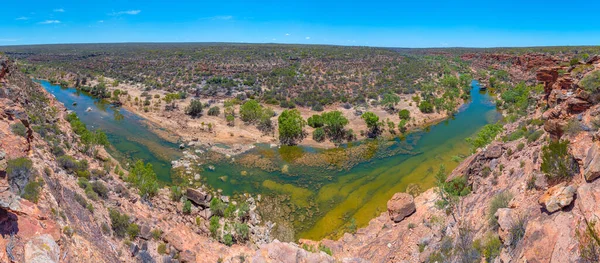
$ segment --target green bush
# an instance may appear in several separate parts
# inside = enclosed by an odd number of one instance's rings
[[[568,149],[569,141],[553,141],[542,147],[542,157],[541,170],[545,173],[549,183],[558,183],[558,182],[571,180],[572,177],[580,171],[577,163],[573,157],[569,154]]]
[[[236,207],[235,205],[231,204],[229,204],[225,210],[224,213],[224,217],[227,218],[231,218],[235,215]]]
[[[209,229],[213,238],[216,238],[218,233],[219,227],[220,229],[219,216],[213,216],[212,218],[211,216],[210,222]]]
[[[176,185],[172,186],[171,187],[171,200],[174,201],[179,201],[183,195],[181,188],[178,186],[174,186]]]
[[[476,240],[474,246],[479,252],[481,254],[485,257],[486,262],[494,262],[494,259],[498,257],[500,253],[502,247],[502,243],[498,235],[488,233],[483,241],[483,245],[480,240]]]
[[[108,139],[106,135],[103,131],[99,130],[93,132],[89,131],[84,123],[80,121],[80,120],[74,112],[67,115],[66,119],[71,125],[72,129],[76,134],[80,135],[82,143],[86,145],[99,145],[108,146],[109,144]]]
[[[409,111],[405,109],[401,110],[400,110],[398,114],[399,114],[399,118],[402,120],[409,120],[410,118],[410,111]]]
[[[130,170],[129,174],[126,179],[126,181],[132,184],[140,190],[140,194],[143,198],[155,196],[158,191],[158,184],[157,177],[150,163],[145,165],[141,160],[138,160]]]
[[[249,239],[249,228],[247,224],[242,223],[238,223],[236,222],[234,226],[236,235],[236,238],[237,242],[242,243]]]
[[[471,187],[468,184],[468,182],[466,178],[462,176],[453,179],[448,182],[446,182],[444,187],[445,191],[449,193],[452,196],[464,196],[468,195],[471,191]]]
[[[525,217],[523,216],[519,216],[516,220],[512,220],[514,221],[509,230],[509,231],[511,238],[510,246],[513,250],[515,248],[524,236],[526,232],[526,228],[527,222]]]
[[[139,226],[137,224],[133,223],[131,224],[129,224],[127,228],[127,234],[131,240],[135,239],[135,237],[137,237],[139,233]]]
[[[220,108],[218,106],[214,106],[209,109],[207,114],[210,116],[216,116],[220,115]]]
[[[324,128],[316,128],[313,132],[312,139],[318,142],[322,142],[324,141],[326,136],[325,137],[325,133],[323,129]]]
[[[97,196],[99,196],[104,199],[108,198],[108,194],[109,190],[102,182],[98,181],[95,181],[90,184],[93,191],[99,195]]]
[[[21,197],[30,201],[34,203],[37,203],[39,199],[40,192],[40,188],[41,188],[43,184],[43,180],[34,180],[36,181],[32,181],[28,182],[24,189],[24,191]]]
[[[240,119],[246,123],[252,123],[256,121],[258,121],[261,116],[263,110],[262,107],[257,101],[253,100],[249,100],[240,106]]]
[[[233,244],[233,238],[231,234],[225,234],[223,237],[223,243],[228,246],[232,246]]]
[[[113,209],[109,209],[109,215],[111,222],[111,227],[117,237],[122,238],[126,236],[124,235],[128,232],[129,224],[129,217],[128,215],[119,213],[118,211]]]
[[[75,201],[81,205],[81,206],[85,208],[87,205],[88,204],[86,198],[82,196],[77,193],[74,193],[74,197]]]
[[[491,143],[494,139],[503,129],[502,124],[488,124],[483,127],[476,135],[471,138],[467,138],[466,140],[471,146],[471,150],[474,151]]]
[[[600,71],[594,71],[589,74],[580,81],[580,86],[584,88],[584,90],[585,90],[592,93],[596,93],[600,88]]]
[[[488,214],[488,221],[490,226],[495,230],[498,226],[498,222],[496,217],[495,216],[496,212],[501,208],[507,208],[509,203],[512,199],[513,197],[511,193],[509,192],[502,192],[500,193],[495,195],[490,202]]]
[[[212,213],[213,213],[218,216],[224,216],[225,210],[227,207],[227,205],[218,198],[217,199],[216,197],[211,200],[210,206]]]
[[[527,136],[527,142],[530,143],[537,141],[544,133],[544,131],[540,129],[534,132]]]
[[[191,212],[191,207],[192,205],[191,201],[187,200],[186,199],[183,203],[183,209],[182,209],[184,214],[190,214]]]
[[[279,130],[279,137],[281,144],[288,145],[295,145],[306,137],[306,134],[303,129],[306,124],[306,122],[302,117],[299,111],[294,109],[295,110],[284,110],[278,118]]]
[[[322,251],[331,256],[333,254],[330,248],[326,246],[321,243],[319,245],[319,250]]]
[[[167,254],[166,253],[166,244],[162,242],[157,246],[157,252],[161,255]]]
[[[189,106],[187,108],[186,106],[185,112],[188,116],[189,115],[194,118],[199,117],[201,116],[203,111],[203,107],[202,103],[198,100],[192,100]]]
[[[434,105],[427,101],[422,101],[418,106],[420,111],[423,113],[433,113],[434,109]]]
[[[315,114],[307,119],[307,123],[309,127],[316,128],[322,127],[324,126],[324,122],[322,116],[318,114]]]
[[[25,157],[21,157],[9,160],[8,159],[7,165],[6,172],[8,180],[13,186],[16,185],[19,191],[23,191],[26,184],[32,177],[34,174],[33,164],[31,160]]]
[[[27,128],[20,122],[13,124],[9,127],[11,127],[11,131],[15,134],[20,136],[25,137],[27,136]]]

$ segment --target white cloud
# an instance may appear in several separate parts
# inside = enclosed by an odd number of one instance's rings
[[[40,24],[59,24],[62,22],[58,20],[47,20],[39,23]]]
[[[29,18],[30,17],[26,17],[22,16],[15,19],[16,20],[28,20]]]
[[[285,36],[290,36],[291,34],[290,33],[286,33]]]
[[[104,23],[104,20],[99,20],[98,23]]]
[[[215,16],[211,18],[214,20],[230,20],[234,17],[230,15],[225,15],[227,16]]]
[[[107,15],[109,15],[113,16],[128,15],[136,15],[140,13],[142,11],[140,10],[126,10],[128,11],[124,11],[114,12]]]
[[[309,40],[310,40],[310,37],[308,36],[304,39]]]
[[[66,11],[62,8],[58,8],[60,9],[55,9],[52,11],[56,12],[60,12],[61,13]]]

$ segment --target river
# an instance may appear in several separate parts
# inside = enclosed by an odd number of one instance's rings
[[[496,122],[500,116],[487,93],[479,91],[478,83],[474,81],[470,102],[464,104],[452,118],[421,131],[413,132],[401,139],[370,141],[346,145],[344,149],[324,150],[303,147],[283,148],[271,148],[264,144],[245,154],[253,154],[276,161],[278,165],[286,168],[269,172],[256,168],[248,168],[232,161],[214,162],[214,169],[204,169],[202,175],[204,182],[228,195],[239,194],[246,192],[256,194],[277,194],[289,196],[286,202],[292,209],[285,212],[295,231],[295,238],[321,239],[325,237],[337,237],[352,224],[361,227],[386,210],[386,203],[394,193],[405,191],[408,184],[417,183],[423,190],[434,186],[434,175],[442,164],[450,171],[458,165],[460,157],[469,155],[469,146],[464,140],[473,135],[485,124]],[[182,155],[177,144],[165,141],[152,132],[140,118],[127,110],[110,106],[72,88],[62,88],[40,80],[43,87],[52,94],[70,110],[75,111],[83,122],[93,129],[99,128],[106,132],[112,145],[111,154],[127,160],[141,159],[152,164],[161,180],[170,182],[170,161]],[[319,154],[356,147],[366,143],[377,146],[372,155],[346,169],[327,169],[323,167],[308,167],[294,164],[294,159],[305,154]],[[290,151],[295,158],[288,158]],[[88,107],[93,109],[89,112],[85,111]]]

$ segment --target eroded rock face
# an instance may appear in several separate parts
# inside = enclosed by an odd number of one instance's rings
[[[25,246],[25,255],[24,259],[25,263],[50,263],[59,262],[60,249],[59,247],[50,235],[46,234],[34,238],[28,242]]]
[[[553,213],[571,204],[573,200],[576,191],[576,187],[571,185],[567,186],[566,187],[566,183],[561,183],[549,189],[542,195],[538,201],[539,204],[545,207],[548,212]]]
[[[313,253],[307,251],[294,244],[284,243],[276,240],[271,243],[262,246],[256,253],[252,259],[252,262],[259,263],[296,263],[300,262],[307,263],[320,263],[335,262],[334,258],[323,252]]]
[[[412,196],[406,193],[396,193],[387,203],[388,212],[391,220],[397,223],[402,221],[406,217],[410,215],[415,212],[416,208],[414,202],[414,200]]]
[[[594,180],[600,176],[600,147],[594,142],[588,151],[584,161],[584,176],[586,181],[590,182]]]

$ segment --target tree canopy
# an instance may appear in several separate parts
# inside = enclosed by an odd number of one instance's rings
[[[299,111],[295,109],[290,110],[286,110],[282,112],[278,119],[279,129],[279,135],[280,143],[287,145],[295,145],[306,137],[306,134],[303,129],[306,124],[306,122],[302,117]]]

